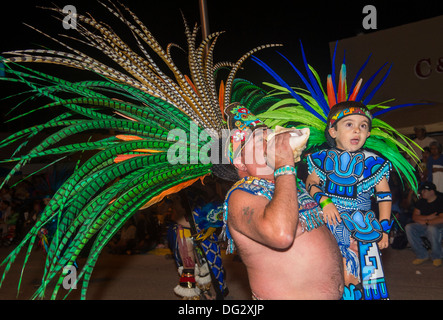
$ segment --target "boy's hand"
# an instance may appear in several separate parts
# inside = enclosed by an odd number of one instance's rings
[[[333,203],[329,203],[322,209],[323,211],[323,218],[324,222],[326,222],[332,225],[334,225],[341,222],[341,218],[339,213],[336,207]]]
[[[383,234],[383,235],[381,239],[380,239],[378,243],[379,249],[384,249],[388,247],[389,245],[389,238],[388,234],[384,233]]]

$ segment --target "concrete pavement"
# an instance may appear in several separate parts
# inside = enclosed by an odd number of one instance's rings
[[[178,274],[173,260],[164,255],[153,254],[127,255],[114,255],[104,252],[99,259],[92,276],[89,286],[87,298],[91,300],[179,300],[172,291],[178,282]],[[443,300],[443,267],[435,268],[430,261],[415,267],[411,262],[415,257],[411,249],[396,250],[389,248],[382,251],[384,268],[391,300]],[[0,292],[0,300],[22,300],[29,299],[38,286],[41,275],[44,256],[43,251],[34,251],[25,269],[19,296],[16,298],[18,280],[24,255],[20,255],[8,274]],[[227,274],[227,279],[230,293],[226,300],[250,300],[250,293],[245,269],[242,263],[234,259],[232,255],[224,256],[224,263]],[[80,299],[80,286],[69,295],[67,299]],[[0,248],[0,258],[3,259],[12,248]],[[67,290],[61,289],[58,297],[62,298]]]

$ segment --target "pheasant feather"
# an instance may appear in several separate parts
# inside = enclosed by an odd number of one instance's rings
[[[42,281],[32,298],[45,298],[50,285],[54,284],[50,297],[56,300],[61,285],[70,267],[74,265],[88,243],[92,243],[86,261],[80,268],[77,280],[82,282],[82,299],[86,298],[87,289],[94,267],[103,248],[129,218],[138,210],[145,208],[211,174],[213,165],[200,159],[199,151],[211,144],[216,134],[227,127],[222,115],[224,109],[230,104],[236,73],[247,58],[262,49],[277,46],[273,44],[260,46],[249,51],[236,62],[213,62],[216,43],[222,32],[213,33],[198,43],[198,27],[190,28],[184,19],[187,58],[189,67],[182,71],[175,63],[171,55],[171,49],[179,46],[170,44],[164,49],[137,16],[126,6],[100,2],[114,16],[129,29],[137,46],[131,47],[108,25],[87,15],[76,14],[78,38],[67,38],[97,50],[111,59],[111,64],[107,64],[80,50],[43,32],[31,27],[63,47],[67,52],[49,49],[30,49],[5,52],[0,60],[5,64],[8,77],[1,80],[27,85],[29,98],[15,108],[14,113],[31,102],[33,108],[14,117],[18,118],[33,115],[43,110],[54,111],[55,116],[45,122],[16,132],[0,142],[0,147],[19,144],[15,152],[4,161],[15,163],[4,183],[31,161],[48,156],[59,157],[93,150],[93,154],[83,161],[55,192],[36,223],[3,262],[4,270],[0,285],[21,251],[25,251],[23,274],[40,230],[55,220],[58,226],[48,245]],[[44,63],[83,70],[89,80],[71,81],[25,67],[25,63]],[[210,133],[209,141],[194,141],[192,137],[199,136],[206,129]],[[31,145],[30,138],[49,130],[51,134]],[[73,143],[70,139],[90,132],[89,140]],[[106,138],[96,139],[93,132],[116,132]],[[228,68],[229,72],[226,78],[218,79],[218,70]],[[178,144],[175,129],[182,133]],[[44,8],[62,14],[58,8]],[[43,105],[38,102],[41,98],[47,99]],[[162,69],[155,61],[163,61]],[[30,147],[29,151],[23,152],[25,146]]]

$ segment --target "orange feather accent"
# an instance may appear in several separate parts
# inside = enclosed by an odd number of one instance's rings
[[[349,101],[355,101],[355,99],[360,89],[362,82],[363,79],[361,78],[358,82],[348,100]]]
[[[196,88],[190,78],[186,75],[184,75],[185,78],[188,83],[193,89],[195,92],[196,93],[198,94],[198,92]]]
[[[332,82],[332,78],[331,75],[328,75],[327,80],[327,91],[329,106],[330,108],[336,104],[337,103],[336,100],[335,94]]]
[[[138,136],[132,135],[116,135],[116,139],[117,138],[124,141],[142,140],[144,139]]]
[[[137,122],[139,121],[135,119],[125,115],[119,112],[115,111],[114,113],[120,115],[122,117],[135,122]]]
[[[147,149],[136,149],[132,151],[138,152],[153,153],[157,153],[164,152],[163,150]]]
[[[204,175],[203,175],[194,179],[187,181],[184,182],[174,186],[164,191],[158,195],[154,197],[145,204],[143,206],[140,210],[146,209],[147,208],[154,204],[159,202],[165,197],[171,194],[177,193],[183,189],[191,185],[200,179],[203,184],[203,179],[210,174],[209,173]]]
[[[141,155],[137,154],[121,154],[123,155],[118,155],[114,160],[115,163],[117,163],[125,161],[132,158],[142,156],[147,156],[142,154]]]
[[[224,83],[225,82],[221,81],[219,92],[219,102],[221,113],[223,117],[224,118],[225,118],[224,111],[224,98],[225,90]]]

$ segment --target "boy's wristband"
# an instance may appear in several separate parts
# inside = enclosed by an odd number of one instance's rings
[[[320,206],[322,209],[327,205],[331,203],[333,203],[331,199],[330,198],[326,198],[326,199],[320,202]]]
[[[313,196],[314,201],[318,203],[319,204],[320,204],[320,200],[322,196],[326,196],[327,195],[323,192],[316,192]]]
[[[391,220],[385,219],[380,221],[380,224],[382,228],[383,232],[389,234],[390,231],[393,225],[394,220]]]

